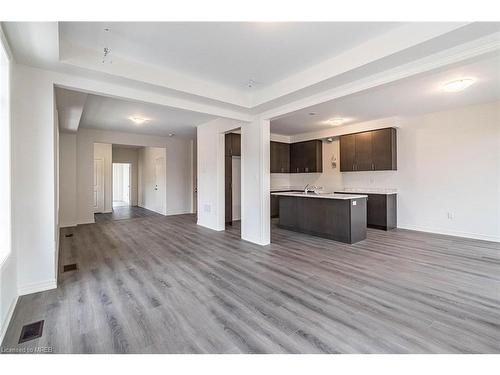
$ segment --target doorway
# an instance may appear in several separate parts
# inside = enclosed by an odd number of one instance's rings
[[[123,207],[131,205],[131,163],[113,163],[113,208],[118,207]]]

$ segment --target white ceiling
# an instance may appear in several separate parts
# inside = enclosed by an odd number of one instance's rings
[[[402,25],[401,23],[365,22],[297,22],[293,23],[235,22],[62,22],[59,29],[61,37],[72,44],[101,51],[106,46],[111,49],[110,59],[117,56],[122,58],[173,69],[178,72],[238,89],[248,90],[247,83],[251,78],[257,82],[256,87],[266,86],[321,62]],[[110,32],[105,32],[104,28],[110,28]]]
[[[277,134],[292,135],[323,130],[332,126],[322,122],[332,118],[339,117],[350,119],[345,125],[393,116],[416,115],[445,110],[489,101],[500,100],[500,52],[495,55],[476,61],[398,81],[394,83],[309,107],[282,117],[271,122],[271,132]],[[443,83],[463,77],[473,77],[477,79],[476,83],[464,91],[456,93],[447,93],[442,91],[441,87]],[[313,117],[308,113],[317,113]]]
[[[175,137],[192,138],[196,135],[196,126],[202,123],[209,121],[215,117],[204,114],[153,104],[136,102],[89,94],[87,97],[80,122],[80,128],[87,128],[143,134],[163,136],[168,136],[169,133],[175,133]],[[128,117],[140,117],[150,119],[150,121],[140,125],[133,123]]]
[[[20,63],[70,75],[95,79],[104,83],[99,94],[122,97],[120,85],[158,94],[156,103],[248,122],[252,115],[271,111],[275,116],[337,97],[356,92],[337,88],[352,83],[358,92],[371,87],[375,75],[383,75],[378,84],[383,84],[468,59],[500,49],[500,23],[461,22],[357,23],[334,22],[322,23],[275,23],[168,22],[158,23],[141,22],[105,23],[69,22],[1,22],[16,60]],[[104,46],[111,48],[111,53],[103,64],[102,58]],[[78,83],[72,86],[87,92],[95,91],[92,87],[83,87]],[[141,100],[142,95],[136,92],[128,99]],[[247,87],[249,78],[257,82],[251,89]],[[104,27],[109,27],[111,31],[107,34]]]

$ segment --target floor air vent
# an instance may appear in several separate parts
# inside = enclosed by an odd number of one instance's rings
[[[36,322],[23,326],[19,340],[18,344],[38,338],[42,336],[43,330],[44,320],[43,320]]]
[[[63,272],[67,272],[77,270],[77,265],[75,262],[74,264],[70,264],[66,265],[63,266]]]
[[[65,237],[73,237],[73,233],[69,233],[71,234],[66,234]]]

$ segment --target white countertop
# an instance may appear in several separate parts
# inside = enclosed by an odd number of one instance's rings
[[[320,194],[310,193],[306,194],[303,192],[280,192],[276,193],[272,193],[272,195],[283,196],[299,197],[310,198],[333,199],[346,200],[363,198],[367,198],[367,195],[356,194],[356,195],[345,194],[325,193],[318,193]]]
[[[343,188],[345,189],[335,190],[338,192],[352,193],[371,194],[382,194],[386,195],[397,194],[397,190],[395,189],[375,188]]]

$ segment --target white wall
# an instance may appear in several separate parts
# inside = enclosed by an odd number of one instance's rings
[[[262,245],[266,245],[270,243],[270,125],[269,120],[257,119],[251,122],[243,124],[242,128],[241,161],[241,201],[242,205],[241,210],[241,238],[248,241]]]
[[[138,202],[138,149],[134,148],[128,148],[113,146],[112,155],[113,163],[131,163],[131,205],[137,206]]]
[[[64,182],[63,184],[59,184],[59,219],[61,227],[75,226],[77,223],[77,203],[75,198],[77,170],[76,169],[76,134],[72,133],[60,133],[59,142],[59,180]]]
[[[2,90],[0,90],[0,105],[1,109],[0,126],[0,344],[5,334],[8,324],[16,303],[18,293],[16,252],[12,245],[11,226],[12,213],[11,208],[11,111],[10,89],[11,61],[9,48],[3,36],[2,30],[0,25],[0,82],[2,82]]]
[[[336,129],[331,131],[331,135],[338,135],[340,131],[347,133],[386,126],[397,126],[398,171],[354,172],[340,173],[338,163],[335,171],[329,165],[332,154],[338,158],[338,138],[331,144],[323,143],[323,174],[290,174],[290,186],[302,187],[307,183],[319,185],[330,191],[343,187],[362,188],[394,188],[398,190],[398,227],[496,241],[500,241],[500,101],[419,116],[381,120],[352,125],[346,130]],[[313,133],[306,136],[294,137],[293,141],[315,138]],[[273,175],[273,188],[283,181]],[[323,132],[316,137],[325,137],[327,133]],[[448,212],[453,217],[448,219]]]
[[[241,127],[242,123],[238,121],[220,118],[208,122],[197,127],[197,182],[198,186],[197,201],[197,223],[208,228],[216,230],[225,230],[224,207],[224,133]]]
[[[112,145],[108,143],[94,143],[94,159],[103,159],[103,170],[104,178],[103,182],[104,196],[104,212],[108,213],[112,212],[112,149]],[[93,186],[93,178],[92,181],[86,181],[86,183],[82,183],[82,181],[78,180],[77,188],[77,192],[81,193],[80,192],[87,187],[87,183],[90,182]]]
[[[140,189],[139,206],[165,215],[167,214],[167,197],[166,188],[172,182],[165,178],[157,184],[156,177],[156,159],[161,158],[162,160],[162,175],[166,177],[166,160],[167,156],[166,149],[157,147],[144,147],[139,150],[139,183]],[[155,189],[156,185],[158,185],[156,191]]]
[[[56,287],[56,242],[55,181],[56,149],[54,139],[54,123],[53,82],[48,76],[41,74],[36,70],[23,68],[16,65],[13,68],[12,103],[12,185],[12,209],[13,213],[12,232],[12,245],[17,258],[18,293],[25,294]]]

